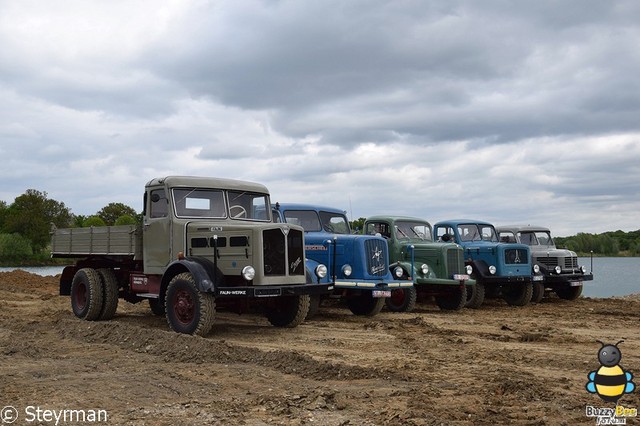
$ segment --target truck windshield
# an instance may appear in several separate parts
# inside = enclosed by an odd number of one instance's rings
[[[465,242],[472,241],[488,241],[497,242],[498,240],[494,227],[490,225],[466,224],[458,225],[458,231],[461,241]]]
[[[174,188],[172,191],[173,195],[174,209],[176,216],[181,218],[188,217],[217,218],[222,218],[226,217],[223,191],[221,190],[190,188]]]
[[[284,212],[284,217],[286,222],[292,224],[302,226],[306,232],[317,232],[321,230],[320,221],[318,215],[315,211],[311,210],[288,210]]]
[[[550,246],[554,246],[554,243],[550,235],[550,233],[541,231],[535,232],[524,232],[520,234],[520,242],[527,245],[532,246],[537,245]]]
[[[229,215],[231,219],[261,221],[269,221],[270,208],[269,199],[266,194],[254,193],[242,191],[228,191],[229,211]]]
[[[321,211],[320,216],[321,223],[324,231],[336,234],[349,234],[350,232],[349,224],[345,216],[341,214],[333,213],[329,212]]]
[[[430,225],[424,223],[416,222],[396,222],[395,228],[396,232],[396,239],[404,239],[426,241],[432,241],[432,234],[431,230]]]

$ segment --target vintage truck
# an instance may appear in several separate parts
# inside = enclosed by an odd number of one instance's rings
[[[87,320],[107,320],[114,316],[119,298],[134,303],[148,299],[153,314],[165,316],[171,329],[180,333],[205,335],[212,329],[216,310],[227,309],[239,313],[260,310],[275,327],[295,327],[303,321],[308,312],[311,295],[329,293],[331,285],[319,283],[309,284],[305,275],[304,232],[300,226],[272,223],[269,191],[261,184],[235,180],[205,177],[170,176],[151,180],[146,185],[143,200],[143,224],[133,225],[80,228],[52,229],[52,257],[76,259],[74,264],[64,268],[60,280],[60,295],[71,296],[72,309],[76,317]]]
[[[539,302],[543,299],[546,289],[553,291],[561,298],[567,300],[574,300],[582,294],[583,282],[593,280],[593,275],[592,271],[588,273],[586,266],[578,266],[578,258],[575,252],[565,249],[556,248],[549,229],[545,227],[528,225],[507,225],[496,227],[500,240],[506,242],[516,242],[528,245],[530,247],[533,263],[538,265],[541,272],[544,277],[544,281],[538,281],[534,283],[532,302]]]
[[[433,296],[440,309],[447,310],[458,310],[466,306],[467,292],[471,291],[476,282],[469,278],[473,268],[464,265],[464,254],[462,248],[454,243],[433,242],[432,228],[428,221],[419,218],[399,216],[385,216],[379,215],[366,218],[364,225],[364,234],[380,235],[386,239],[390,255],[390,264],[392,268],[402,267],[402,279],[414,280],[414,287],[402,288],[393,290],[391,297],[386,300],[386,305],[389,310],[396,312],[409,312],[413,310],[417,300],[423,301]]]
[[[483,221],[462,219],[441,221],[434,225],[434,234],[441,241],[448,242],[452,241],[462,246],[467,265],[473,268],[472,277],[477,281],[472,293],[468,298],[467,307],[474,308],[481,306],[484,301],[485,297],[502,297],[509,305],[524,306],[531,301],[533,290],[533,282],[542,280],[538,265],[532,265],[529,246],[523,244],[499,242],[496,230],[492,224]]]
[[[314,270],[316,262],[328,267],[327,277],[323,282],[335,286],[330,297],[344,299],[351,312],[356,315],[374,316],[384,307],[385,298],[390,297],[393,289],[410,289],[414,284],[409,280],[400,280],[401,274],[400,268],[395,268],[396,279],[392,274],[389,263],[389,256],[386,241],[379,236],[361,235],[353,235],[344,211],[334,208],[306,204],[276,203],[273,214],[276,221],[303,226],[305,233],[305,252],[309,263],[308,270]],[[322,295],[311,297],[311,313],[314,314],[320,306]]]

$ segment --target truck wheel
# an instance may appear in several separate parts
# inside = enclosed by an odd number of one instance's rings
[[[98,318],[100,320],[109,320],[113,318],[117,309],[119,293],[119,285],[114,271],[109,268],[102,268],[97,270],[97,272],[100,278],[103,289],[103,302],[102,309]]]
[[[528,304],[532,299],[533,287],[532,282],[527,282],[529,283],[517,284],[503,285],[502,290],[502,294],[503,298],[509,305],[516,306],[524,306]]]
[[[360,295],[347,298],[347,304],[349,308],[354,315],[365,316],[374,316],[380,312],[385,303],[385,298],[376,298],[372,297],[372,292],[366,291],[368,292],[363,291]]]
[[[410,288],[393,290],[391,293],[391,297],[385,299],[386,308],[393,312],[412,312],[415,308],[417,297],[417,292],[415,287]]]
[[[544,296],[545,287],[543,282],[538,281],[533,283],[533,290],[532,294],[531,303],[540,303],[542,300]]]
[[[149,298],[148,301],[151,310],[154,315],[159,316],[165,316],[166,314],[165,307],[163,301],[159,298]]]
[[[466,305],[467,308],[476,309],[480,307],[483,303],[485,298],[485,287],[483,283],[476,281],[476,284],[471,286],[467,286]]]
[[[578,298],[582,294],[582,290],[583,286],[579,286],[573,287],[566,286],[566,287],[559,288],[555,290],[556,294],[562,299],[567,300],[574,300]]]
[[[170,327],[174,331],[180,333],[198,335],[203,336],[209,333],[214,324],[215,314],[215,299],[212,294],[199,291],[196,286],[193,276],[190,273],[186,272],[177,275],[171,279],[166,292],[166,317]]]
[[[310,295],[300,295],[298,296],[286,296],[277,298],[272,301],[273,304],[267,307],[266,314],[267,319],[273,326],[280,327],[294,328],[303,322],[309,311],[310,301]]]
[[[467,286],[463,285],[461,286],[457,286],[451,288],[448,294],[435,296],[436,303],[441,310],[458,310],[462,309],[465,305],[467,301]]]
[[[321,303],[321,299],[322,300],[320,295],[311,295],[310,298],[310,303],[308,312],[306,316],[306,319],[310,319],[314,317],[318,312],[320,308]]]
[[[98,319],[100,315],[103,305],[103,288],[101,280],[96,270],[89,268],[82,268],[76,272],[72,280],[71,293],[71,303],[73,312],[78,318],[91,321]]]

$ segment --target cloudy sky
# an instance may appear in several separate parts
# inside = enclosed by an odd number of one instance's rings
[[[496,224],[533,223],[550,227],[555,235],[640,229],[640,2],[624,1],[359,1],[67,0],[0,0],[0,200],[10,203],[29,188],[45,191],[76,214],[91,215],[110,202],[122,202],[140,211],[144,183],[154,177],[174,174],[215,176],[263,182],[270,189],[273,201],[315,202],[345,209],[352,219],[386,213],[420,216],[431,221],[463,217],[487,220]]]

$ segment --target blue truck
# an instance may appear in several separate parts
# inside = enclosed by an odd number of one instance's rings
[[[533,283],[544,279],[537,265],[532,265],[530,248],[526,245],[515,243],[500,243],[495,227],[490,223],[477,220],[458,219],[441,221],[434,225],[434,234],[439,241],[456,243],[463,247],[466,263],[472,267],[472,277],[476,282],[472,292],[467,295],[467,307],[474,308],[481,306],[484,301],[485,297],[502,297],[509,305],[524,306],[532,300],[533,288]]]
[[[400,279],[403,273],[402,268],[398,267],[391,273],[387,243],[381,236],[352,234],[345,212],[339,209],[306,204],[276,203],[273,213],[275,221],[303,226],[305,234],[305,254],[308,271],[315,271],[318,265],[326,265],[327,271],[326,276],[308,272],[309,278],[321,284],[332,284],[334,288],[328,297],[344,299],[351,312],[356,315],[373,316],[380,312],[385,303],[385,299],[391,296],[392,290],[413,288],[413,281]],[[310,313],[307,318],[317,313],[323,296],[311,297]]]

